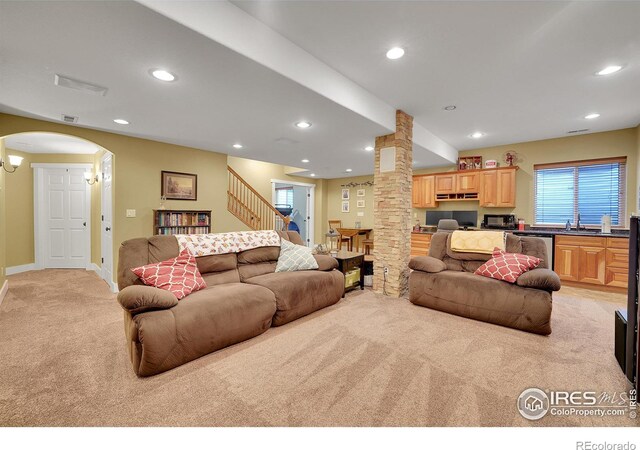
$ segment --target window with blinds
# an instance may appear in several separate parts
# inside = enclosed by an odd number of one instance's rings
[[[293,187],[283,187],[281,188],[276,188],[276,205],[284,205],[293,206]]]
[[[602,216],[606,214],[611,216],[612,226],[624,226],[626,195],[626,158],[609,159],[593,160],[556,164],[534,165],[535,200],[534,211],[536,225],[565,225],[568,219],[574,226],[580,213],[580,225],[600,225]]]

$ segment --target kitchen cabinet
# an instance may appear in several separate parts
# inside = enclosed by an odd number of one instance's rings
[[[579,276],[578,273],[579,268],[578,264],[579,258],[579,247],[563,245],[556,243],[554,254],[555,261],[554,268],[555,272],[557,273],[561,280],[572,281],[578,281]]]
[[[578,278],[578,282],[600,285],[605,285],[605,261],[606,249],[601,247],[592,247],[580,246],[579,248],[578,265],[579,263]]]
[[[437,205],[434,192],[435,178],[434,176],[413,176],[412,197],[412,206],[415,208],[429,208],[436,207]]]
[[[456,188],[455,193],[478,193],[479,187],[479,177],[481,172],[477,171],[470,171],[467,173],[461,171],[456,174],[455,178],[456,184]]]
[[[411,256],[427,256],[429,251],[432,234],[420,233],[412,232],[411,237]]]
[[[449,174],[443,174],[435,175],[435,194],[438,195],[455,194],[457,185],[456,184],[456,173],[451,173]]]
[[[515,207],[516,179],[516,167],[510,168],[487,170],[480,172],[479,179],[479,198],[481,207]]]
[[[605,286],[615,288],[626,288],[628,275],[628,238],[608,238],[597,236],[571,236],[557,235],[555,239],[554,270],[559,276],[561,280],[594,286]]]

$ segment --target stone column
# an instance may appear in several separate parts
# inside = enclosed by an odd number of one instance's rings
[[[374,269],[373,288],[376,293],[382,293],[394,297],[404,296],[408,289],[408,265],[410,258],[411,224],[412,169],[412,134],[413,118],[399,109],[396,113],[396,133],[377,137],[375,143],[374,196]],[[388,271],[385,282],[385,267]]]

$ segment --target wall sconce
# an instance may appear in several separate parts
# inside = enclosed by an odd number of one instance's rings
[[[23,159],[24,158],[19,156],[13,155],[9,155],[8,157],[9,161],[9,165],[13,166],[13,170],[11,171],[6,169],[6,163],[0,156],[0,167],[2,167],[7,173],[11,173],[15,172],[17,168],[21,165]]]
[[[89,185],[93,185],[97,183],[99,180],[97,173],[94,177],[92,172],[84,172],[84,176],[85,180]]]

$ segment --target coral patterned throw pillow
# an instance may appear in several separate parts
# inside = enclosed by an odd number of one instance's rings
[[[195,256],[184,249],[177,257],[168,260],[131,269],[133,273],[137,276],[147,285],[152,286],[172,292],[179,300],[185,297],[195,291],[206,288],[206,284],[197,267]]]
[[[540,263],[540,259],[532,256],[514,253],[506,253],[505,251],[495,248],[492,255],[494,257],[478,268],[474,274],[505,281],[511,283],[515,283],[518,277],[527,271],[538,267]]]

